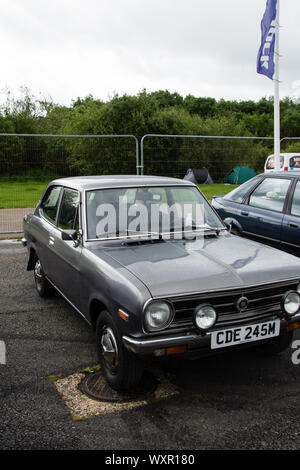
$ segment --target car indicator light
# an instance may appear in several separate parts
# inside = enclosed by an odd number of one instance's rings
[[[181,345],[183,346],[172,347],[166,348],[165,351],[166,355],[179,354],[184,353],[188,350],[187,349],[186,345]]]
[[[129,315],[125,312],[123,310],[119,309],[118,312],[119,317],[125,321],[128,321],[129,317]]]

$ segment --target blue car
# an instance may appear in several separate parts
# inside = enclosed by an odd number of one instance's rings
[[[232,232],[276,247],[300,257],[300,174],[290,173],[274,172],[259,175],[246,182],[224,196],[215,196],[212,201],[212,205],[224,221],[232,226]]]

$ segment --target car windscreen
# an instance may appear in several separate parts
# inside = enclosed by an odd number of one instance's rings
[[[275,163],[274,156],[270,156],[267,160],[266,164],[266,168],[267,170],[271,169],[275,169]],[[284,159],[282,155],[280,158],[280,168],[282,168],[284,163]]]
[[[86,208],[87,236],[89,240],[126,237],[132,237],[144,235],[157,236],[175,234],[179,234],[187,230],[221,230],[224,225],[198,189],[193,186],[178,186],[129,187],[90,190],[86,192]]]

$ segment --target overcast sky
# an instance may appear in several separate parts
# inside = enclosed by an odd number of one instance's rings
[[[228,99],[257,99],[274,94],[272,80],[256,73],[256,59],[260,41],[260,23],[267,0],[8,0],[0,0],[0,29],[1,33],[0,50],[0,91],[7,87],[15,93],[24,84],[36,95],[42,94],[58,103],[69,105],[73,99],[91,94],[96,98],[107,100],[112,94],[135,94],[145,88],[148,92],[163,89],[178,92],[184,96],[188,94]],[[280,15],[280,51],[282,55],[280,67],[281,96],[300,97],[300,0],[281,0]]]

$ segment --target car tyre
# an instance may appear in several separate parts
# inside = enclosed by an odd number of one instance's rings
[[[118,391],[127,390],[131,390],[137,387],[141,380],[143,371],[143,366],[142,361],[124,347],[120,333],[112,317],[107,311],[103,311],[98,317],[96,327],[96,343],[98,356],[102,372],[111,388]]]
[[[281,333],[280,336],[273,338],[270,342],[263,344],[258,347],[259,352],[263,353],[265,355],[275,355],[279,354],[288,348],[293,340],[293,331],[289,331],[287,332]]]
[[[36,288],[39,295],[41,297],[47,298],[53,295],[55,290],[53,287],[46,278],[44,274],[42,266],[40,261],[37,257],[34,266],[34,276]]]

